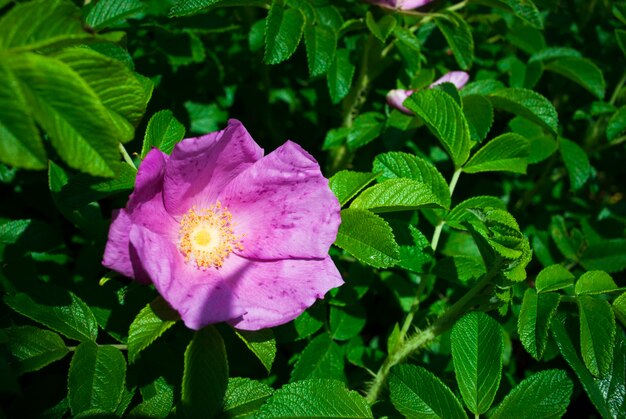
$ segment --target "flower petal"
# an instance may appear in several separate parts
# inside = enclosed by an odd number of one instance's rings
[[[330,245],[334,242],[340,222],[340,206],[336,198],[328,186],[328,180],[323,177],[318,164],[308,153],[295,143],[289,141],[250,167],[230,183],[220,195],[219,199],[233,215],[233,224],[236,235],[243,235],[243,250],[235,253],[248,258],[271,260],[289,258],[313,258],[322,259],[327,256]]]
[[[166,238],[145,228],[134,225],[130,232],[130,239],[133,246],[136,250],[143,267],[148,274],[160,294],[180,315],[186,326],[191,329],[198,330],[209,324],[227,321],[236,321],[244,315],[245,311],[234,297],[231,282],[222,279],[219,271],[215,269],[200,270],[185,261],[175,244]]]
[[[228,275],[233,287],[235,297],[239,305],[246,308],[245,314],[239,319],[227,321],[236,328],[244,330],[255,330],[272,327],[291,321],[313,304],[318,298],[322,298],[331,289],[344,284],[340,274],[330,257],[320,260],[307,260],[301,259],[270,261],[253,261],[231,255],[224,266],[225,272],[221,275]]]
[[[459,91],[469,80],[469,74],[463,71],[452,71],[447,73],[443,76],[432,83],[429,87],[433,87],[440,84],[447,82],[454,84]]]
[[[149,283],[150,279],[138,263],[137,257],[129,243],[129,233],[133,224],[143,225],[158,233],[176,237],[176,221],[164,210],[162,195],[162,184],[167,156],[159,150],[155,149],[149,152],[141,164],[137,174],[134,192],[131,194],[126,208],[114,212],[111,226],[109,232],[109,239],[106,246],[102,263],[106,267],[114,270],[128,277],[133,278],[143,283]]]
[[[413,115],[413,112],[404,106],[403,103],[407,98],[413,94],[415,90],[393,89],[388,92],[386,96],[387,102],[389,105],[397,109],[406,114]]]
[[[171,155],[167,168],[164,184],[165,207],[169,213],[175,216],[183,214],[194,205],[204,207],[214,203],[223,187],[239,174],[263,156],[263,150],[256,144],[243,125],[238,120],[231,119],[224,130],[211,133],[201,137],[185,139],[176,145]]]

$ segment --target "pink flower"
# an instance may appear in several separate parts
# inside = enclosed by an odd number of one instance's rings
[[[161,295],[180,315],[187,327],[197,330],[211,323],[227,322],[239,329],[252,330],[276,326],[294,319],[330,289],[343,284],[341,276],[328,254],[329,247],[334,242],[340,222],[340,206],[314,158],[291,140],[266,156],[239,121],[231,120],[224,130],[181,141],[169,156],[157,149],[150,151],[139,168],[135,188],[125,208],[114,213],[102,265],[142,282],[153,284]]]
[[[381,7],[392,9],[403,10],[409,10],[421,7],[427,4],[432,2],[434,0],[366,0],[370,3],[375,4]]]
[[[389,105],[407,114],[412,115],[413,113],[403,105],[404,101],[417,90],[413,90],[395,89],[390,91],[389,91],[386,97]],[[459,90],[469,81],[469,74],[462,71],[453,71],[447,73],[429,86],[431,88],[437,85],[447,82],[454,84]]]

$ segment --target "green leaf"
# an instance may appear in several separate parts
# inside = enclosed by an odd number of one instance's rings
[[[182,392],[181,396],[182,406],[188,417],[210,417],[221,412],[228,381],[228,369],[227,356],[222,338],[218,331],[212,326],[208,326],[196,333],[185,351],[184,362],[184,373],[182,383]]]
[[[574,284],[574,275],[561,265],[556,264],[547,267],[540,271],[535,281],[535,286],[538,293],[560,290]]]
[[[307,25],[304,32],[308,66],[310,77],[314,77],[326,73],[334,61],[337,43],[337,34],[332,28],[321,25]]]
[[[97,95],[102,103],[107,109],[123,118],[131,124],[129,136],[125,140],[133,139],[133,126],[137,125],[143,116],[152,92],[152,83],[147,79],[140,80],[139,76],[129,69],[123,62],[106,56],[89,49],[77,47],[65,49],[50,55],[66,64],[82,78]],[[112,115],[114,121],[117,115]]]
[[[587,59],[580,57],[568,57],[554,60],[544,65],[544,69],[554,72],[570,79],[583,87],[599,99],[603,99],[606,86],[602,72],[594,63]]]
[[[613,349],[615,341],[616,329],[614,314],[608,302],[588,295],[580,295],[577,297],[580,315],[581,354],[586,366],[594,376],[603,376],[608,372],[613,355]]]
[[[39,125],[47,132],[53,145],[62,158],[73,168],[98,176],[110,176],[114,174],[112,167],[119,161],[118,142],[123,139],[122,134],[114,129],[115,125],[108,111],[102,104],[98,96],[82,78],[67,65],[55,59],[33,54],[27,53],[14,56],[9,62],[11,71],[19,81],[19,85]]]
[[[417,36],[407,29],[397,25],[394,30],[394,35],[397,41],[395,46],[402,57],[403,63],[407,68],[408,74],[415,74],[420,72],[422,56],[421,51],[421,43]]]
[[[536,373],[520,382],[504,399],[500,405],[495,409],[490,417],[494,419],[517,417],[523,411],[523,417],[534,418],[554,418],[561,417],[566,411],[573,389],[572,383],[563,370],[545,370]]]
[[[348,49],[342,48],[336,51],[335,58],[327,73],[327,83],[331,100],[333,104],[339,103],[348,93],[351,87],[355,70],[355,66],[350,62]]]
[[[277,64],[286,60],[294,53],[299,43],[302,36],[305,22],[301,10],[292,8],[286,9],[284,5],[284,0],[273,0],[266,22],[266,29],[264,62],[267,64]]]
[[[341,222],[335,243],[334,244],[348,252],[361,262],[377,268],[384,268],[392,266],[398,262],[399,258],[399,248],[396,242],[391,228],[385,220],[369,211],[350,208],[341,211]]]
[[[515,133],[506,133],[491,140],[475,153],[469,161],[463,166],[463,171],[467,173],[476,173],[490,171],[508,171],[516,173],[526,173],[526,168],[528,163],[529,149],[529,143],[527,139]]]
[[[431,186],[432,191],[445,208],[450,207],[450,191],[448,185],[443,177],[436,167],[426,160],[411,154],[400,152],[389,152],[377,155],[373,163],[373,173],[380,173],[379,181],[398,178],[406,178],[425,183]]]
[[[560,150],[562,158],[567,169],[570,181],[570,186],[572,190],[577,190],[582,187],[591,175],[592,170],[588,156],[580,146],[572,141],[560,137]]]
[[[345,381],[343,353],[341,347],[334,342],[327,333],[322,333],[312,340],[303,350],[291,373],[291,382],[313,378],[326,379],[331,379]]]
[[[426,183],[410,179],[399,178],[386,181],[373,186],[367,189],[354,199],[350,208],[357,209],[368,209],[373,212],[377,213],[408,210],[414,210],[427,207],[443,207],[447,203],[441,201],[439,197],[434,194],[430,186]]]
[[[611,273],[618,272],[626,268],[626,239],[605,239],[599,242],[589,244],[581,256],[581,263],[586,270],[603,270]]]
[[[2,111],[0,115],[0,161],[13,166],[28,169],[45,169],[47,160],[45,150],[35,125],[35,122],[22,92],[15,88],[19,82],[7,67],[0,63],[0,107]]]
[[[62,41],[87,39],[95,37],[85,31],[81,22],[81,11],[72,2],[65,0],[38,0],[21,3],[14,7],[0,19],[0,50],[9,49],[39,49]]]
[[[626,106],[622,106],[615,112],[609,120],[607,126],[606,131],[606,135],[609,142],[611,142],[618,138],[626,129]]]
[[[352,302],[345,307],[331,306],[330,311],[330,329],[331,337],[336,340],[348,340],[358,335],[366,324],[366,313],[364,307],[359,302]]]
[[[459,255],[445,257],[438,261],[432,270],[432,273],[438,277],[442,278],[454,283],[458,281],[464,285],[486,273],[484,265],[479,257]]]
[[[470,95],[462,97],[463,107],[463,112],[466,118],[470,132],[471,141],[479,142],[485,139],[494,121],[494,111],[490,101],[481,95]]]
[[[452,97],[443,91],[438,89],[424,89],[415,93],[404,101],[404,105],[422,119],[433,133],[440,141],[452,159],[456,167],[462,166],[468,158],[471,144],[468,124],[461,109]]]
[[[550,101],[543,96],[531,90],[520,88],[506,88],[490,94],[488,98],[495,108],[503,110],[526,118],[544,127],[554,134],[557,134],[558,120],[558,116],[556,110]]]
[[[466,226],[463,226],[463,222],[474,218],[474,215],[470,212],[468,210],[476,208],[496,208],[504,210],[506,209],[505,203],[499,198],[491,196],[477,196],[468,199],[458,204],[446,215],[445,220],[448,224],[457,229],[466,230]]]
[[[98,328],[96,320],[89,307],[79,298],[69,291],[48,287],[41,287],[36,294],[36,300],[24,293],[19,293],[12,295],[5,295],[3,299],[6,304],[17,312],[60,333],[69,338],[81,341],[95,341],[98,333]],[[30,294],[34,297],[35,292]]]
[[[98,410],[111,413],[115,411],[122,398],[126,373],[126,363],[124,357],[119,349],[109,346],[99,346],[94,342],[84,342],[78,346],[71,360],[68,377],[68,394],[69,404],[73,415],[90,410]]]
[[[353,151],[369,143],[378,137],[381,133],[384,127],[384,118],[382,114],[375,112],[368,112],[360,115],[354,120],[347,137],[347,145],[350,150]]]
[[[612,278],[607,272],[597,270],[599,271],[589,271],[583,274],[577,281],[575,287],[575,293],[578,295],[592,295],[608,293],[617,290],[617,286]]]
[[[29,226],[33,220],[28,219],[18,220],[10,220],[0,219],[0,243],[9,244],[16,243]]]
[[[371,33],[379,40],[384,43],[394,30],[397,24],[397,22],[394,16],[389,14],[384,16],[376,23],[372,14],[369,10],[366,14],[366,24]]]
[[[524,295],[518,320],[518,332],[523,345],[529,354],[538,360],[542,357],[546,347],[550,322],[557,309],[560,299],[559,293],[544,293],[538,294],[534,289],[527,289]]]
[[[342,382],[332,380],[313,379],[295,382],[284,386],[275,392],[261,408],[255,417],[259,419],[300,418],[348,418],[352,419],[373,418],[367,401],[355,391],[347,390]]]
[[[616,29],[615,32],[616,40],[618,44],[618,45],[626,57],[626,30],[618,29]]]
[[[438,28],[442,33],[446,39],[460,68],[466,70],[471,67],[474,57],[474,43],[471,28],[463,18],[457,14],[452,12],[446,12],[441,14],[446,17],[436,17],[434,20]]]
[[[612,305],[615,315],[626,328],[626,293],[623,293],[614,300]]]
[[[256,331],[237,330],[233,329],[237,335],[256,356],[263,365],[269,374],[276,355],[276,342],[274,338],[274,335],[271,329],[264,329]]]
[[[355,172],[347,170],[343,170],[332,176],[329,180],[329,186],[339,201],[341,206],[343,206],[359,192],[375,179],[378,175],[374,173]]]
[[[514,13],[518,17],[528,23],[535,28],[539,29],[543,29],[543,24],[540,13],[533,2],[529,0],[498,0],[498,1],[507,5]]]
[[[105,28],[114,24],[117,22],[136,14],[142,11],[144,7],[140,0],[99,0],[90,11],[85,20],[88,25],[95,29],[100,29]]]
[[[224,408],[222,414],[217,417],[221,418],[239,418],[248,417],[257,411],[274,392],[272,388],[263,383],[246,378],[234,377],[236,378],[229,378],[228,385],[224,401]]]
[[[165,380],[162,376],[156,379],[151,383],[140,388],[143,401],[130,412],[129,417],[154,417],[164,418],[169,415],[172,409],[174,398],[174,387]]]
[[[36,371],[64,357],[69,351],[62,339],[54,332],[37,328],[32,326],[18,326],[0,330],[0,342],[8,349],[15,374],[20,375],[29,372]]]
[[[414,365],[399,365],[392,369],[389,379],[390,397],[395,408],[407,418],[468,418],[460,402],[448,387],[437,377],[425,369]]]
[[[178,313],[171,308],[167,302],[160,297],[158,297],[139,312],[131,324],[128,333],[128,360],[130,364],[136,360],[139,353],[152,343],[174,324],[179,318]]]
[[[249,6],[266,7],[268,3],[264,0],[177,0],[170,10],[169,15],[171,17],[181,17],[206,12],[216,7]]]
[[[499,324],[483,312],[473,312],[466,315],[456,322],[451,332],[451,345],[454,368],[458,385],[464,401],[469,410],[477,415],[486,412],[492,404],[499,385],[502,372],[503,337]]]
[[[145,157],[152,147],[156,147],[165,153],[170,154],[174,147],[185,136],[185,127],[174,116],[171,110],[161,110],[153,115],[150,119],[147,125],[142,147],[141,158]]]
[[[578,377],[589,398],[592,402],[602,417],[606,419],[616,417],[610,413],[610,405],[607,401],[608,397],[601,390],[598,384],[599,382],[593,377],[580,359],[564,325],[565,316],[560,313],[553,318],[551,325],[552,334],[563,357],[574,371]]]

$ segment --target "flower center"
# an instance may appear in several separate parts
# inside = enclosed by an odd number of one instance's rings
[[[194,206],[181,218],[179,232],[179,249],[184,255],[185,261],[195,263],[198,268],[221,267],[225,258],[236,249],[243,250],[242,238],[234,234],[232,227],[232,215],[219,201],[207,208],[198,209]]]

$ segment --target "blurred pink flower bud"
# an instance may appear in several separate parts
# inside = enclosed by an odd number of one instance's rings
[[[409,10],[421,7],[427,4],[432,2],[434,0],[365,0],[370,3],[386,8],[390,9],[403,10]]]
[[[399,110],[404,113],[411,115],[414,113],[403,105],[404,101],[417,90],[394,89],[389,91],[386,97],[387,98],[387,102],[390,106]],[[469,74],[462,71],[453,71],[447,73],[443,76],[432,83],[428,88],[431,88],[437,85],[448,82],[454,84],[458,90],[463,88],[469,79]]]

